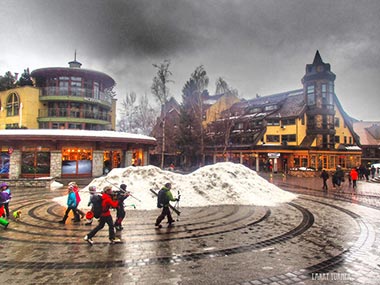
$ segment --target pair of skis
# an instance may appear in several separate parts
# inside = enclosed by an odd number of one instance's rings
[[[169,208],[179,216],[181,212],[180,211],[177,207],[174,206],[169,203]],[[150,189],[151,192],[157,196],[158,196],[158,192],[153,189]],[[178,201],[177,204],[178,206]]]

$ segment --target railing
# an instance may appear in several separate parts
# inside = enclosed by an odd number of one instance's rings
[[[39,110],[39,116],[40,118],[53,117],[66,117],[75,118],[92,119],[106,121],[111,122],[111,115],[106,113],[107,114],[90,111],[70,110],[66,108],[53,108],[51,109],[47,109]]]
[[[66,96],[81,97],[85,98],[89,101],[95,102],[99,101],[107,102],[105,103],[111,104],[112,102],[112,97],[106,92],[100,92],[102,91],[97,92],[94,97],[93,91],[92,89],[86,88],[71,87],[70,89],[67,87],[43,87],[45,88],[41,88],[40,96],[42,97],[47,96]]]

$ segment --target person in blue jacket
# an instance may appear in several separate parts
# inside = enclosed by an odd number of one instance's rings
[[[68,217],[70,211],[72,211],[74,215],[74,222],[79,222],[80,220],[79,214],[77,213],[76,209],[77,205],[75,191],[74,193],[74,188],[72,185],[68,186],[68,191],[67,208],[65,213],[63,219],[58,222],[64,225]]]

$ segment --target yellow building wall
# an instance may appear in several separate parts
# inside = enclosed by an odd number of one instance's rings
[[[302,118],[297,118],[294,125],[278,126],[267,126],[267,130],[264,136],[264,142],[267,144],[281,145],[282,141],[281,142],[281,136],[284,135],[296,135],[296,141],[294,142],[287,142],[287,145],[292,146],[299,146],[302,142],[306,135],[306,118],[304,118],[304,124],[302,124]],[[267,141],[267,135],[278,135],[280,136],[280,140],[278,143],[270,142]],[[312,143],[315,144],[315,142]]]
[[[45,108],[39,100],[39,89],[34,87],[29,86],[25,86],[0,92],[1,107],[0,118],[0,129],[5,129],[7,124],[18,124],[19,127],[25,127],[29,129],[38,129],[38,124],[37,120],[39,111],[39,109]],[[17,94],[22,105],[19,110],[19,115],[13,116],[7,116],[7,111],[6,107],[8,98],[13,92]]]
[[[229,108],[235,103],[239,102],[240,100],[234,95],[224,95],[214,104],[206,111],[206,118],[203,122],[204,127],[205,126],[210,123],[220,118],[220,116],[221,112]]]
[[[344,144],[344,137],[346,137],[346,144],[352,144],[354,143],[353,139],[354,140],[353,136],[350,130],[346,127],[343,116],[339,111],[339,109],[335,106],[336,113],[335,115],[335,119],[338,118],[339,120],[339,127],[335,126],[336,133],[335,136],[339,136],[339,142],[336,142],[335,147],[336,148],[337,148],[339,144]]]

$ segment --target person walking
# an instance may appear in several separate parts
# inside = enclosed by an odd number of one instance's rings
[[[126,191],[127,187],[127,185],[125,184],[121,184],[119,188],[120,188],[120,191],[118,191],[117,196],[118,205],[116,209],[116,214],[115,229],[118,231],[123,231],[122,222],[125,217],[126,213],[124,207],[124,202],[129,196],[128,192]]]
[[[171,190],[172,186],[171,183],[166,183],[164,187],[162,187],[162,188],[158,194],[158,199],[160,199],[160,194],[161,190],[163,193],[163,197],[164,197],[163,201],[158,201],[158,205],[161,202],[162,210],[161,214],[157,217],[156,221],[155,226],[159,228],[163,228],[162,227],[161,223],[164,218],[167,217],[168,223],[168,227],[172,227],[173,222],[174,224],[174,220],[172,217],[169,205],[170,201],[178,201],[178,198],[174,198],[170,190]]]
[[[79,216],[83,219],[85,215],[85,213],[79,209],[79,204],[81,200],[79,192],[79,187],[76,182],[70,182],[68,185],[73,187],[73,190],[75,194],[76,200],[76,208],[75,210]]]
[[[122,241],[120,239],[115,237],[115,234],[113,220],[110,211],[110,207],[117,208],[118,204],[118,203],[117,199],[116,201],[112,200],[112,187],[108,186],[107,186],[103,188],[102,201],[102,212],[99,219],[99,224],[91,231],[84,237],[84,239],[89,245],[93,245],[93,241],[92,238],[96,235],[98,231],[102,229],[105,225],[107,223],[109,230],[109,239],[111,244]]]
[[[359,176],[358,172],[356,168],[352,168],[350,172],[350,176],[352,181],[353,189],[356,189],[357,187],[357,181]]]
[[[65,224],[66,221],[68,217],[70,211],[72,211],[74,215],[74,222],[80,222],[80,218],[79,215],[76,210],[77,204],[75,195],[74,191],[74,187],[71,185],[72,186],[68,186],[68,193],[67,204],[67,208],[64,215],[63,219],[58,222],[61,224]]]
[[[337,186],[339,191],[341,189],[341,185],[343,181],[344,183],[344,173],[340,165],[338,165],[334,174],[335,178],[335,183]],[[334,182],[333,183],[334,185]]]
[[[10,215],[9,207],[9,203],[12,197],[12,195],[9,187],[7,183],[2,183],[0,186],[1,189],[0,190],[2,193],[2,199],[3,199],[2,203],[4,207],[4,212],[2,215],[2,217],[6,217],[6,219],[9,219]]]
[[[323,180],[323,189],[326,193],[328,189],[327,182],[328,178],[329,180],[329,175],[327,171],[324,169],[323,169],[321,174],[320,176]]]
[[[94,217],[94,207],[95,199],[97,199],[99,195],[96,192],[96,186],[90,186],[89,189],[89,193],[90,195],[88,204],[89,208],[91,205],[91,210],[87,212],[85,216],[87,221],[85,224],[86,226],[90,226],[92,224]]]

